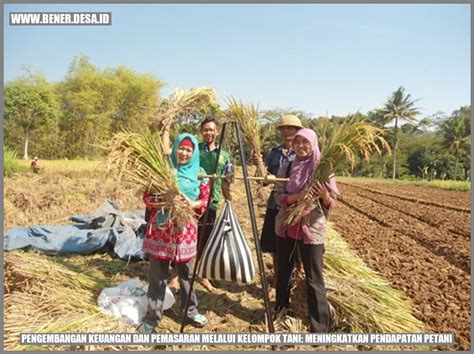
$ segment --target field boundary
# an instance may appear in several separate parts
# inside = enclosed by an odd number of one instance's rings
[[[390,193],[383,192],[370,188],[350,183],[344,182],[337,182],[340,184],[345,185],[356,188],[361,189],[377,194],[394,197],[399,199],[413,202],[427,205],[434,206],[450,210],[459,211],[471,214],[471,209],[453,206],[448,204],[441,204],[434,202],[428,201],[421,199],[413,198]]]

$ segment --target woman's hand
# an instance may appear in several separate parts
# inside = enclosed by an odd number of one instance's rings
[[[324,204],[325,205],[329,205],[331,202],[331,197],[329,193],[325,187],[320,182],[316,182],[316,184],[310,189],[305,198],[305,201],[310,202],[314,200],[317,197],[321,198]]]
[[[180,195],[188,202],[192,209],[196,209],[201,207],[201,201],[199,200],[193,201],[188,198],[188,197],[183,194]]]
[[[287,200],[288,204],[293,204],[300,201],[304,200],[307,193],[307,192],[308,191],[304,190],[300,192],[295,194],[288,195],[288,199]]]
[[[197,209],[201,207],[201,201],[199,200],[195,201],[189,201],[190,205],[191,205],[192,209]]]
[[[149,204],[152,208],[157,209],[161,209],[165,208],[166,204],[165,202],[150,202]]]

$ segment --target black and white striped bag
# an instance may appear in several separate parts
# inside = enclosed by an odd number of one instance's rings
[[[238,223],[230,202],[226,201],[223,209],[218,219],[215,224],[208,241],[203,250],[198,270],[198,275],[203,278],[236,282],[241,284],[250,283],[255,275],[255,268],[253,264],[251,253],[242,230]]]

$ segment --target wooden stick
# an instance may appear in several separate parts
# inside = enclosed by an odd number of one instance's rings
[[[289,178],[280,178],[268,176],[264,177],[252,177],[251,176],[247,177],[248,180],[265,181],[268,183],[283,182],[288,182]],[[224,175],[215,175],[217,174],[209,175],[204,175],[201,173],[198,174],[198,179],[201,180],[205,178],[216,179],[224,179],[228,177]],[[229,178],[233,179],[237,179],[242,180],[245,178],[242,176],[234,176]]]

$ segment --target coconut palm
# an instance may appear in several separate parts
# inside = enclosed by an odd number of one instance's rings
[[[409,94],[405,94],[405,90],[403,87],[399,87],[396,91],[393,92],[391,97],[389,97],[383,109],[384,113],[384,118],[387,124],[395,120],[394,130],[393,153],[393,179],[396,179],[396,156],[398,140],[398,121],[402,119],[410,121],[415,121],[419,112],[414,105],[419,100],[412,100],[411,95]]]
[[[455,162],[454,179],[457,180],[458,170],[458,166],[459,158],[462,154],[466,154],[468,150],[468,144],[470,140],[470,132],[466,128],[463,118],[454,117],[445,121],[442,126],[446,144],[450,150],[454,152]]]

